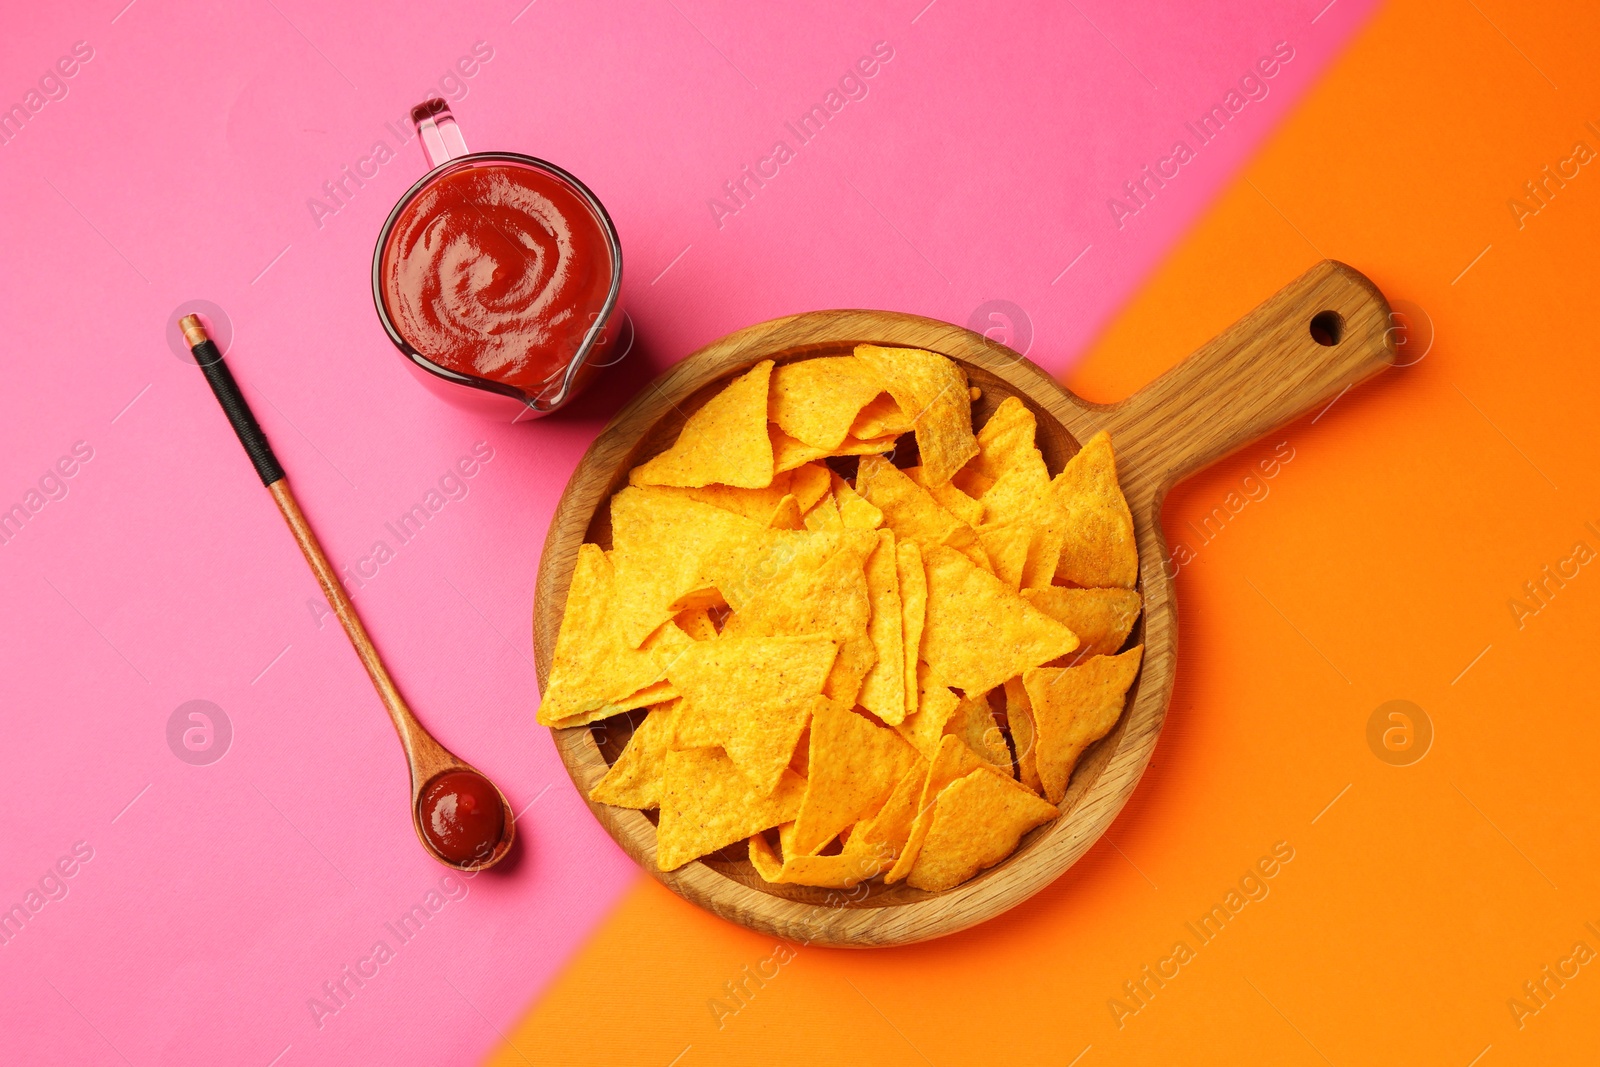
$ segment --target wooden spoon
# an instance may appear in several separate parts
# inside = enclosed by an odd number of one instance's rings
[[[1037,416],[1039,446],[1053,474],[1099,429],[1111,431],[1123,489],[1134,519],[1145,613],[1128,643],[1145,645],[1143,666],[1118,725],[1079,760],[1057,819],[1036,829],[1000,864],[941,894],[869,882],[848,892],[763,883],[737,847],[666,873],[657,870],[655,827],[646,813],[590,802],[597,819],[642,867],[679,895],[733,922],[800,943],[853,947],[900,944],[941,936],[997,916],[1052,883],[1093,845],[1129,798],[1152,754],[1174,688],[1178,614],[1161,518],[1161,503],[1175,482],[1309,411],[1331,404],[1353,385],[1394,362],[1396,353],[1387,301],[1370,280],[1343,264],[1325,260],[1143,390],[1116,405],[1092,404],[1068,392],[1020,354],[960,327],[919,316],[877,311],[822,311],[760,323],[715,342],[673,367],[616,416],[582,458],[553,516],[539,570],[535,607],[535,641],[541,686],[545,684],[579,543],[609,543],[607,500],[626,482],[628,469],[671,444],[686,418],[729,379],[761,360],[849,354],[857,343],[929,349],[958,361],[981,393],[972,410],[980,425],[1008,395],[1020,398]],[[587,796],[630,736],[626,718],[552,732],[579,792]],[[1202,625],[1228,627],[1231,621],[1215,617]]]
[[[184,336],[255,468],[282,512],[291,532],[374,685],[396,729],[410,768],[413,826],[425,849],[442,863],[464,872],[490,868],[506,856],[515,837],[513,810],[506,799],[487,777],[444,747],[420,724],[394,683],[288,485],[287,479],[220,353],[197,316],[189,314],[180,321]]]

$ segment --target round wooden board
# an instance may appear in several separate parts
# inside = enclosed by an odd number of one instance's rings
[[[857,343],[928,349],[959,362],[982,395],[972,406],[979,427],[1006,396],[1017,396],[1036,414],[1039,444],[1052,475],[1099,429],[1110,429],[1138,540],[1144,613],[1128,643],[1145,645],[1143,666],[1118,725],[1079,760],[1058,818],[1026,835],[1012,856],[960,886],[938,894],[872,882],[848,891],[767,885],[753,872],[741,844],[668,873],[656,869],[654,814],[590,803],[594,816],[634,860],[677,894],[733,922],[801,943],[856,947],[904,944],[949,934],[997,916],[1050,884],[1091,847],[1123,806],[1151,757],[1171,694],[1176,654],[1176,615],[1159,518],[1161,498],[1177,478],[1270,430],[1394,359],[1385,301],[1366,279],[1340,264],[1320,264],[1151,387],[1117,406],[1091,405],[1063,389],[1023,356],[967,330],[928,318],[883,311],[823,311],[774,320],[739,331],[691,355],[647,387],[613,419],[582,458],[553,516],[538,574],[534,614],[534,638],[540,684],[544,687],[579,545],[587,540],[609,547],[608,501],[634,466],[672,444],[685,419],[728,380],[764,358],[780,361],[850,353]],[[585,798],[620,752],[638,715],[552,732],[568,772]],[[1329,308],[1341,316],[1342,342],[1329,348],[1314,342],[1305,328],[1310,316]]]

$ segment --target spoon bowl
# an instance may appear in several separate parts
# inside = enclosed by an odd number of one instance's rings
[[[515,840],[515,815],[508,800],[487,776],[451,753],[423,730],[411,745],[402,740],[411,768],[411,792],[413,824],[419,839],[427,851],[440,862],[463,872],[475,872],[492,867],[505,858]],[[481,781],[492,792],[493,802],[500,806],[501,828],[497,839],[472,849],[467,859],[446,854],[437,842],[438,828],[429,825],[429,814],[425,811],[429,786],[452,774],[469,774]]]

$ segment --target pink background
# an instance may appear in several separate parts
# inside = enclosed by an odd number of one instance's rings
[[[989,299],[1012,301],[1031,320],[1031,358],[1060,373],[1365,16],[1367,2],[1124,4],[818,3],[778,10],[703,0],[415,5],[114,1],[32,8],[0,40],[0,103],[20,102],[56,60],[86,40],[94,54],[0,151],[6,380],[0,392],[0,509],[23,502],[50,466],[83,440],[94,454],[0,551],[0,701],[15,780],[0,823],[0,909],[22,902],[53,862],[84,841],[94,854],[0,951],[0,1061],[75,1064],[473,1062],[519,1014],[637,872],[586,813],[534,716],[530,599],[546,524],[567,475],[606,417],[655,372],[725,332],[781,314],[838,306],[890,307],[964,323]],[[425,167],[402,119],[478,41],[494,51],[471,77],[445,83],[471,148],[527,151],[575,171],[607,204],[622,236],[636,347],[573,411],[532,425],[492,424],[447,408],[415,385],[375,320],[368,281],[373,241],[387,211]],[[220,303],[233,321],[232,365],[336,565],[352,564],[383,539],[394,553],[354,598],[410,701],[443,742],[490,773],[520,810],[525,849],[513,871],[476,877],[405,946],[383,927],[437,886],[442,872],[413,839],[402,756],[377,699],[198,373],[168,350],[164,323],[194,297]],[[1122,230],[1105,203],[1282,40],[1295,59]],[[167,717],[189,699],[215,701],[233,723],[232,749],[209,767],[181,763],[166,745]],[[801,147],[786,128],[881,40],[894,54],[813,142]],[[480,441],[494,456],[408,545],[386,529]],[[382,938],[395,956],[320,1028],[306,1002]],[[796,157],[721,226],[707,202],[783,138]],[[306,202],[383,140],[394,154],[338,212],[317,220]],[[1021,346],[1019,323],[996,319],[994,336]]]

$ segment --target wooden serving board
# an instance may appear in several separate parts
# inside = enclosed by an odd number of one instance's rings
[[[1090,848],[1124,805],[1150,759],[1171,697],[1177,649],[1176,612],[1160,515],[1163,497],[1177,481],[1338,395],[1396,359],[1388,303],[1371,281],[1343,264],[1324,260],[1156,381],[1118,405],[1093,405],[1068,392],[1021,355],[968,330],[935,320],[894,312],[847,310],[808,313],[754,325],[706,346],[654,381],[617,415],[589,448],[567,486],[549,529],[537,580],[534,631],[540,685],[545,685],[578,548],[586,540],[609,546],[608,502],[632,467],[671,445],[686,418],[731,378],[762,359],[788,360],[850,353],[858,342],[933,350],[959,362],[982,394],[972,407],[979,426],[1006,396],[1018,396],[1038,417],[1038,442],[1052,475],[1099,429],[1111,431],[1122,486],[1135,519],[1145,611],[1129,642],[1145,645],[1142,670],[1118,726],[1079,761],[1057,819],[1031,832],[1008,859],[964,884],[938,894],[872,883],[849,891],[766,885],[749,865],[743,843],[669,873],[656,870],[654,814],[590,803],[595,816],[633,859],[673,891],[732,922],[798,942],[861,948],[908,943],[950,934],[998,915],[1050,884]],[[579,792],[586,796],[623,748],[637,715],[554,732],[558,749]]]

